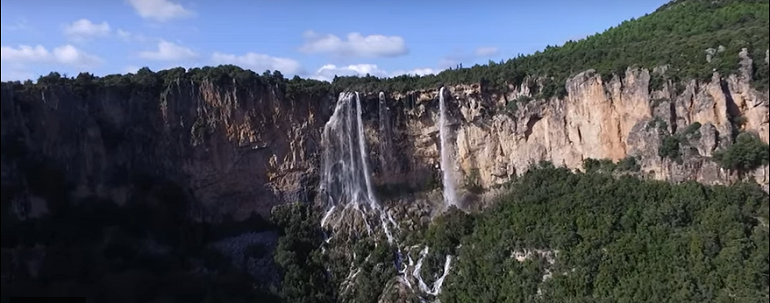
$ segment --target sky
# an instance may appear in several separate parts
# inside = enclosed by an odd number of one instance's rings
[[[233,64],[261,73],[266,70],[280,70],[284,75],[329,80],[336,75],[371,75],[383,77],[405,74],[431,74],[462,63],[463,67],[503,60],[595,34],[628,19],[649,14],[667,0],[643,0],[627,1],[605,0],[475,1],[400,0],[376,1],[329,0],[323,1],[291,0],[4,0],[0,2],[2,21],[2,81],[33,79],[53,71],[72,76],[84,71],[99,75],[134,72],[145,66],[156,71],[180,66],[186,68],[226,64]]]

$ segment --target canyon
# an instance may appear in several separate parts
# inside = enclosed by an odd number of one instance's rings
[[[163,88],[160,96],[135,90],[128,94],[118,89],[101,86],[86,96],[62,85],[40,85],[2,84],[2,140],[3,144],[2,185],[24,191],[22,166],[11,150],[36,156],[56,167],[73,186],[72,197],[98,197],[122,203],[132,194],[134,184],[118,181],[133,176],[154,176],[178,185],[197,203],[194,215],[209,219],[228,215],[240,220],[254,213],[266,216],[274,205],[315,199],[320,174],[321,134],[334,109],[336,94],[286,96],[287,92],[276,85],[227,85],[179,80]],[[737,132],[751,132],[768,143],[768,92],[751,88],[753,60],[746,51],[740,53],[740,70],[734,75],[721,75],[715,72],[710,80],[667,81],[658,87],[651,86],[651,78],[665,73],[665,66],[653,69],[628,68],[624,75],[603,76],[587,69],[566,81],[567,96],[537,99],[532,85],[510,86],[506,92],[493,90],[478,84],[448,86],[446,107],[454,171],[461,195],[472,184],[486,190],[503,184],[542,160],[579,170],[587,158],[617,161],[633,156],[641,168],[638,177],[676,182],[695,181],[707,184],[729,184],[742,180],[754,180],[768,191],[768,166],[744,173],[722,169],[712,158],[714,152],[730,145]],[[440,153],[438,88],[406,92],[374,92],[361,92],[362,116],[374,186],[404,192],[426,191],[438,188]],[[678,161],[658,155],[663,135],[681,133],[696,122],[698,134],[681,141],[682,158]],[[26,206],[29,216],[41,215],[47,208],[45,198],[26,193],[13,198]]]

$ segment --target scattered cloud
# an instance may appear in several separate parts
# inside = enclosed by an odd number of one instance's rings
[[[173,2],[170,0],[126,0],[142,18],[162,22],[168,21],[173,19],[177,19],[195,16],[196,13],[182,6],[181,4]]]
[[[133,33],[122,29],[117,29],[116,33],[119,38],[126,42],[146,42],[152,39],[144,35],[140,34]]]
[[[398,71],[391,73],[391,76],[408,75],[413,75],[422,76],[434,74],[437,74],[442,71],[441,69],[427,68],[417,68],[412,70],[404,71]]]
[[[344,66],[338,66],[331,64],[327,64],[318,69],[314,74],[308,76],[309,78],[327,81],[332,81],[335,75],[338,76],[364,76],[368,74],[372,76],[383,77],[391,77],[408,74],[409,75],[425,75],[438,73],[439,70],[428,68],[421,68],[410,70],[402,70],[391,72],[389,72],[380,68],[375,64],[359,64]]]
[[[54,48],[53,52],[53,56],[56,61],[66,65],[88,67],[97,65],[102,62],[102,59],[90,54],[84,52],[77,48],[73,46],[68,44],[60,47]]]
[[[184,47],[165,40],[161,40],[158,42],[158,46],[157,50],[151,51],[143,51],[139,53],[139,57],[144,59],[158,61],[169,61],[193,59],[198,57],[198,53],[189,48]]]
[[[488,57],[495,56],[499,54],[499,50],[495,47],[480,47],[475,50],[475,55],[479,57]]]
[[[369,35],[365,36],[357,32],[349,33],[344,39],[332,34],[320,34],[313,31],[308,31],[304,33],[305,43],[299,50],[305,53],[322,53],[341,56],[372,58],[385,57],[396,57],[406,55],[409,51],[403,38],[399,36]]]
[[[1,53],[1,60],[4,62],[10,62],[15,64],[36,63],[55,63],[78,67],[93,67],[103,63],[102,59],[94,55],[89,54],[79,49],[72,45],[68,44],[53,49],[51,52],[41,45],[33,46],[25,45],[21,45],[17,47],[6,46],[2,46]]]
[[[105,37],[109,35],[111,31],[110,25],[107,22],[95,23],[87,19],[79,19],[65,26],[63,30],[64,34],[68,37],[72,39],[81,40],[100,37]]]
[[[261,54],[250,52],[243,55],[237,55],[215,52],[212,56],[212,62],[215,64],[231,64],[250,69],[258,73],[267,70],[273,71],[277,70],[286,75],[297,74],[302,71],[301,65],[298,61],[289,58],[275,57],[264,54]]]

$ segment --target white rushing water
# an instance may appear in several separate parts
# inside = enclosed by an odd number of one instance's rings
[[[440,294],[443,282],[449,273],[451,264],[452,256],[448,255],[445,258],[445,262],[442,275],[433,283],[432,287],[428,287],[424,281],[421,275],[421,271],[424,258],[426,257],[429,251],[429,249],[426,245],[420,253],[420,257],[417,262],[411,275],[417,280],[419,289],[424,293],[436,296]],[[410,258],[410,263],[414,262]]]
[[[375,195],[371,178],[362,115],[362,108],[359,93],[341,93],[337,102],[334,112],[324,128],[321,142],[323,149],[321,184],[321,192],[325,197],[327,209],[321,222],[322,227],[331,227],[335,229],[344,223],[351,224],[351,231],[359,232],[356,228],[363,226],[368,234],[372,233],[373,226],[370,221],[377,221],[387,237],[389,242],[393,241],[391,230],[395,222],[389,214],[382,209]]]
[[[396,242],[392,232],[399,230],[398,225],[391,215],[381,206],[374,191],[368,157],[363,118],[363,107],[358,93],[342,93],[339,97],[334,112],[325,126],[321,137],[322,153],[322,162],[320,192],[325,201],[326,211],[321,221],[322,228],[330,229],[332,233],[327,236],[326,243],[330,243],[335,233],[346,232],[357,238],[363,232],[370,234],[379,231],[385,234],[389,243],[396,246],[394,265],[400,274],[399,281],[409,289],[415,287],[409,278],[416,282],[416,290],[425,295],[437,296],[440,292],[444,279],[450,271],[451,256],[447,256],[443,273],[430,287],[423,281],[421,274],[423,260],[429,251],[428,247],[424,247],[416,264],[406,250],[407,264],[403,259],[402,250]],[[441,106],[441,153],[442,167],[449,167],[450,160],[445,150],[446,123],[444,119],[443,92],[442,87]],[[355,287],[353,281],[357,274],[365,274],[351,262],[348,274],[342,285],[343,292],[347,292],[351,287]],[[444,169],[445,199],[448,203],[455,203],[454,182]],[[384,99],[382,92],[379,99]],[[411,278],[408,272],[411,267]],[[383,118],[379,118],[381,125]]]
[[[440,164],[442,172],[443,191],[444,201],[446,206],[457,205],[456,200],[456,196],[454,180],[452,173],[452,169],[453,163],[451,154],[449,149],[448,134],[449,130],[447,125],[445,99],[444,95],[445,89],[442,85],[439,92],[439,125],[440,147]]]

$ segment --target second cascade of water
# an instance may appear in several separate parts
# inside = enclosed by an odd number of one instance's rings
[[[446,116],[445,93],[445,87],[441,86],[439,93],[439,125],[440,147],[440,167],[442,171],[442,177],[444,201],[446,206],[457,205],[454,179],[452,173],[453,160],[449,148],[448,128]]]

